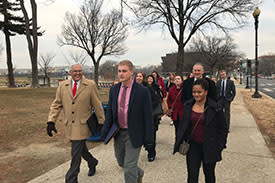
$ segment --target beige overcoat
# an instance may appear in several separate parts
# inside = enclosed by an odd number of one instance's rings
[[[56,97],[50,107],[50,113],[49,111],[48,121],[56,122],[57,118],[59,114],[63,108],[64,114],[65,136],[71,140],[82,140],[86,139],[91,136],[91,133],[86,122],[89,117],[90,117],[92,112],[92,108],[94,108],[97,117],[100,124],[103,124],[105,119],[104,113],[97,89],[96,83],[83,77],[77,91],[75,96],[73,98],[72,87],[72,80],[70,79],[62,82],[58,88],[57,87]]]

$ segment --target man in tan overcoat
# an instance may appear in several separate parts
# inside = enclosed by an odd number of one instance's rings
[[[71,163],[70,168],[66,175],[66,183],[77,183],[77,180],[80,169],[81,157],[82,157],[87,161],[89,168],[88,176],[94,176],[96,169],[96,165],[98,164],[98,160],[91,155],[88,150],[86,144],[86,140],[91,134],[87,124],[87,119],[91,116],[92,112],[92,108],[94,108],[95,113],[100,124],[103,124],[104,120],[104,113],[101,102],[99,98],[97,87],[94,81],[89,80],[82,76],[82,68],[79,64],[72,65],[70,72],[72,79],[67,80],[61,83],[57,90],[55,99],[51,105],[47,124],[47,132],[49,136],[52,136],[52,131],[57,132],[55,127],[55,123],[59,114],[63,109],[64,115],[65,135],[71,142]]]

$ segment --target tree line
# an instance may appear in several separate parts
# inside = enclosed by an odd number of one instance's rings
[[[67,12],[62,27],[62,32],[57,41],[60,46],[68,46],[77,48],[87,55],[90,59],[94,66],[94,79],[98,84],[99,67],[103,57],[122,55],[126,53],[127,49],[125,43],[127,36],[127,31],[130,26],[136,28],[141,31],[147,30],[156,25],[160,25],[158,28],[168,32],[178,47],[176,51],[177,55],[176,72],[181,73],[184,69],[184,59],[185,49],[190,48],[198,51],[205,56],[206,62],[214,68],[227,67],[235,59],[241,55],[235,51],[236,47],[229,35],[230,30],[239,28],[247,24],[246,17],[249,16],[258,1],[254,0],[183,0],[179,1],[169,0],[136,0],[138,1],[118,0],[122,7],[119,9],[113,9],[108,12],[104,11],[103,4],[104,0],[84,0],[77,13],[73,13]],[[9,37],[19,34],[25,35],[28,45],[29,54],[32,65],[32,87],[38,87],[38,56],[37,51],[38,45],[38,41],[37,37],[43,35],[43,31],[39,31],[37,16],[37,8],[35,0],[29,0],[31,7],[31,13],[29,14],[26,9],[24,0],[2,0],[0,3],[0,13],[4,16],[4,20],[0,22],[0,27],[5,35],[7,57],[7,61],[9,76],[9,86],[14,87],[13,68],[11,54]],[[209,44],[218,45],[219,50],[210,49]],[[189,44],[196,36],[202,36],[202,39]],[[129,17],[124,13],[126,10],[131,12],[133,16]],[[210,35],[223,35],[223,37],[216,37]],[[229,46],[225,47],[220,46],[223,43]],[[228,61],[227,64],[217,64],[226,61]],[[22,16],[18,16],[17,12],[21,12]]]

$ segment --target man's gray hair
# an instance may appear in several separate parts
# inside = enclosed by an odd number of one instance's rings
[[[71,71],[73,67],[77,65],[81,66],[82,69],[82,65],[77,63],[78,64],[75,64],[71,65],[71,69],[70,69]]]
[[[200,62],[196,62],[193,66],[193,68],[191,69],[193,69],[195,65],[199,65],[202,66],[203,71],[204,69],[204,65]]]

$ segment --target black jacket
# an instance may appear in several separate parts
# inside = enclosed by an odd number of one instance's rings
[[[128,109],[128,131],[131,143],[132,143],[133,147],[140,147],[147,144],[152,144],[153,140],[153,130],[152,107],[151,98],[150,94],[149,89],[139,84],[134,81],[131,91],[130,95],[130,99]],[[109,96],[108,106],[107,108],[106,117],[102,131],[102,136],[104,137],[110,129],[113,123],[116,123],[119,127],[118,120],[118,97],[121,83],[115,85],[110,89]]]
[[[204,114],[205,114],[205,121],[203,143],[203,147],[204,161],[207,163],[221,161],[221,151],[226,147],[227,137],[228,131],[227,130],[225,117],[223,112],[219,107],[218,109],[217,103],[210,98],[208,98],[205,105],[208,107]],[[190,119],[192,108],[195,102],[193,98],[185,103],[183,117],[179,124],[179,128],[176,134],[176,141],[174,147],[174,153],[178,152],[180,144],[190,136],[191,130],[191,124]]]
[[[226,79],[225,100],[229,102],[232,102],[236,94],[235,85],[233,81],[229,79]],[[218,100],[221,96],[221,91],[222,89],[221,84],[222,80],[218,80],[216,84],[217,92]]]
[[[194,77],[192,78],[186,78],[188,79],[184,80],[183,85],[182,96],[181,100],[182,98],[182,103],[184,103],[192,98],[193,98],[192,93],[193,86],[194,82]],[[208,78],[204,77],[204,79],[206,79],[208,81],[209,85],[209,89],[208,94],[207,96],[216,101],[217,99],[217,95],[215,82]]]

